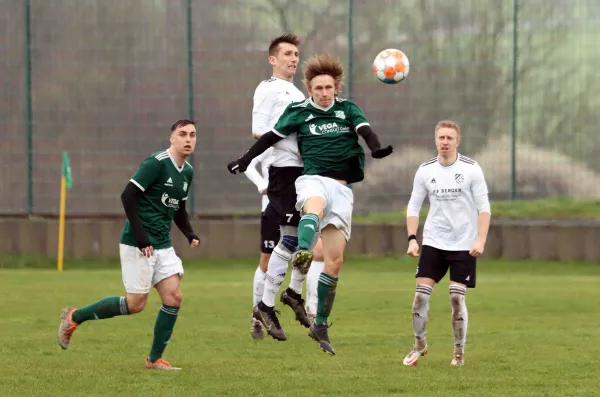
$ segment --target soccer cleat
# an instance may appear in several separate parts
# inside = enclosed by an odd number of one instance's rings
[[[451,366],[463,366],[464,364],[464,350],[455,348],[452,361],[451,362]]]
[[[263,328],[261,322],[253,317],[251,318],[250,333],[250,334],[253,339],[263,339],[264,337],[264,333]]]
[[[292,266],[299,270],[303,274],[307,274],[310,268],[313,258],[313,254],[309,251],[303,249],[299,249],[293,253],[291,259]]]
[[[79,325],[72,320],[72,315],[77,308],[71,307],[64,307],[61,312],[61,322],[58,331],[58,341],[61,348],[65,350],[68,349],[72,335],[78,326]]]
[[[328,326],[323,324],[318,325],[313,322],[310,326],[308,334],[312,339],[318,342],[322,350],[332,356],[336,354],[331,344],[328,335]]]
[[[305,302],[300,295],[288,287],[287,289],[283,291],[280,297],[280,300],[283,304],[288,306],[294,311],[296,320],[302,325],[309,329],[311,324],[304,307]]]
[[[404,359],[402,363],[406,366],[417,366],[419,358],[423,356],[427,355],[427,348],[426,344],[423,348],[419,349],[416,345],[413,348]]]
[[[263,302],[259,302],[259,304],[254,307],[253,312],[253,317],[261,323],[268,334],[278,341],[284,341],[287,339],[285,334],[280,324],[276,313],[277,311],[267,306]]]
[[[150,361],[149,358],[146,358],[145,363],[145,367],[148,369],[160,370],[169,371],[174,371],[181,370],[181,368],[171,366],[167,361],[161,358],[160,358],[153,362]]]

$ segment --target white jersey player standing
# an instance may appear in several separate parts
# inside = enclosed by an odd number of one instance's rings
[[[302,174],[303,164],[298,152],[298,145],[295,135],[282,140],[272,147],[272,151],[268,156],[269,168],[266,189],[268,204],[264,207],[261,222],[261,258],[253,280],[254,306],[251,327],[251,334],[254,339],[262,339],[264,335],[260,319],[268,317],[269,324],[274,323],[274,327],[268,326],[268,333],[278,340],[286,340],[274,310],[275,297],[287,271],[289,260],[297,245],[297,227],[301,214],[295,209],[296,195],[294,181]],[[304,100],[305,96],[292,82],[297,69],[299,58],[298,46],[299,40],[296,36],[289,34],[272,39],[269,48],[269,62],[273,68],[272,77],[260,83],[256,89],[253,100],[252,125],[252,133],[255,140],[270,131],[286,108],[290,103]],[[302,283],[307,277],[297,269],[293,269],[289,287],[281,294],[281,302],[291,307],[294,311],[298,320],[308,328],[310,324],[302,296]],[[313,290],[309,295],[313,295],[316,307],[316,282]],[[246,174],[250,179],[257,176],[250,171],[250,175]],[[264,183],[258,189],[262,194]]]
[[[475,287],[476,269],[476,258],[483,253],[489,227],[491,215],[487,186],[482,169],[477,162],[457,152],[460,141],[460,129],[457,123],[449,120],[444,120],[437,123],[435,130],[435,140],[438,156],[423,163],[416,172],[413,189],[407,209],[408,256],[419,257],[419,247],[416,237],[419,221],[419,213],[425,196],[429,198],[430,208],[424,225],[422,247],[416,274],[416,292],[412,307],[413,325],[415,344],[403,361],[403,365],[416,366],[419,358],[427,353],[426,326],[428,319],[429,299],[434,285],[440,281],[450,268],[450,279],[449,292],[452,312],[451,319],[454,338],[454,350],[451,366],[463,366],[468,322],[468,315],[465,299],[466,289]]]

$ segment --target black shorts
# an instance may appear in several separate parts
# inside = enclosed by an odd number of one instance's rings
[[[273,250],[278,243],[280,236],[280,226],[278,222],[277,218],[272,211],[267,211],[268,206],[263,213],[261,217],[260,234],[261,241],[260,252],[267,254],[272,254]]]
[[[290,226],[297,227],[300,219],[300,212],[295,209],[297,198],[295,187],[295,181],[302,173],[303,169],[300,167],[284,167],[280,168],[271,166],[269,170],[269,185],[267,192],[269,203],[264,211],[266,215],[280,226]]]
[[[417,268],[416,277],[432,278],[437,284],[444,276],[450,268],[450,281],[463,284],[470,288],[475,288],[476,280],[476,258],[470,255],[468,251],[447,251],[424,245],[421,251]]]

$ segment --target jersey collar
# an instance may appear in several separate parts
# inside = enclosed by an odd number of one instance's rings
[[[179,167],[175,161],[171,154],[170,149],[168,149],[166,150],[172,163],[176,169],[177,169],[179,173],[181,173],[185,167],[185,160],[183,166]]]
[[[439,165],[444,168],[449,168],[453,166],[458,162],[461,157],[461,155],[458,151],[457,154],[457,156],[455,161],[451,164],[447,165],[443,165],[439,159],[440,157],[438,154],[437,159]]]
[[[313,97],[309,97],[310,104],[317,109],[324,111],[328,111],[329,110],[335,105],[336,99],[334,98],[330,106],[326,107],[326,108],[319,105],[315,103],[314,102],[312,98]]]

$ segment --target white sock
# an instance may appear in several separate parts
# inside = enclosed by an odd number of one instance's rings
[[[265,283],[266,273],[261,270],[260,266],[258,266],[255,272],[253,282],[253,306],[255,306],[261,301],[265,287]]]
[[[288,267],[288,263],[291,257],[291,252],[279,245],[275,247],[275,248],[270,258],[266,275],[264,291],[262,298],[262,302],[267,306],[271,307],[275,307],[275,297],[285,277]]]
[[[449,288],[450,299],[452,307],[452,317],[451,315],[454,338],[455,349],[463,350],[466,342],[467,329],[468,325],[468,313],[465,300],[466,287],[452,283]]]
[[[424,341],[426,334],[426,325],[428,321],[428,314],[429,306],[428,304],[433,287],[423,284],[417,284],[415,296],[412,307],[413,323],[413,330],[418,345],[420,341],[424,348]]]
[[[316,315],[316,313],[318,302],[318,296],[317,291],[319,278],[321,273],[324,269],[324,261],[313,261],[307,275],[306,282],[306,301],[307,311]]]
[[[306,274],[302,274],[298,269],[294,268],[292,268],[292,273],[290,281],[289,288],[291,289],[295,292],[301,295],[302,293],[302,285],[303,283],[306,278]]]

